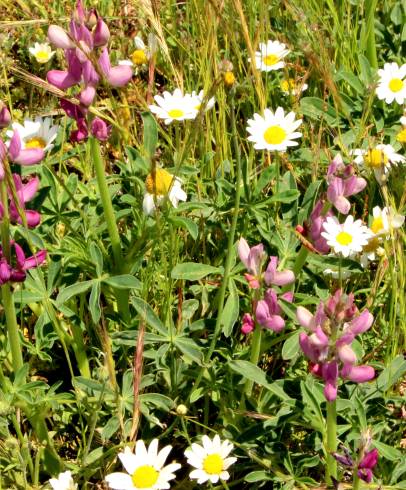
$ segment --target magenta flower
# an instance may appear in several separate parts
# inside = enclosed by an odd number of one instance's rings
[[[309,218],[309,222],[307,225],[309,236],[313,245],[318,252],[322,254],[326,254],[329,252],[330,248],[325,238],[321,234],[324,230],[323,225],[326,221],[327,217],[333,217],[334,213],[329,209],[324,215],[322,212],[324,206],[324,202],[322,200],[318,200],[316,203],[314,208],[311,213]]]
[[[255,313],[258,324],[277,333],[283,329],[285,325],[285,321],[281,315],[282,314],[282,310],[278,303],[277,293],[272,289],[268,289],[266,292],[263,300],[259,300],[256,307]],[[293,298],[293,292],[286,292],[280,296],[287,301],[292,302]]]
[[[100,118],[97,117],[92,121],[91,126],[91,131],[92,135],[96,137],[98,140],[103,141],[107,141],[110,135],[111,131],[111,126],[107,125],[105,121]]]
[[[265,283],[268,285],[274,284],[272,285],[282,286],[293,283],[295,281],[295,277],[293,272],[289,270],[277,271],[278,259],[276,256],[271,256],[270,261],[266,270],[264,274]]]
[[[25,215],[27,223],[30,228],[36,227],[40,222],[41,217],[39,212],[32,210],[25,210],[25,203],[32,200],[38,190],[39,182],[38,177],[30,178],[27,183],[23,184],[20,176],[16,174],[13,174],[13,178],[20,209]],[[24,224],[13,197],[11,190],[8,190],[9,202],[9,218],[12,223]],[[0,219],[2,219],[4,215],[4,209],[2,204],[0,202]]]
[[[325,381],[324,395],[328,401],[335,400],[337,395],[337,383],[339,377],[358,383],[366,382],[374,378],[375,372],[371,366],[357,366],[357,357],[351,346],[355,336],[368,330],[373,322],[373,316],[365,309],[360,315],[354,303],[354,298],[352,294],[348,295],[343,294],[341,290],[337,290],[335,294],[325,302],[320,302],[315,314],[313,316],[306,308],[298,306],[296,315],[300,325],[311,331],[310,335],[302,332],[299,337],[299,343],[303,352],[317,368],[317,372]],[[331,338],[337,339],[332,343]]]
[[[343,214],[348,214],[351,205],[347,198],[360,192],[364,189],[367,183],[365,179],[354,176],[354,167],[351,165],[345,165],[340,154],[338,154],[333,160],[328,168],[327,177],[328,184],[327,195],[328,202],[331,202],[336,209]]]
[[[249,334],[250,333],[254,330],[255,326],[255,325],[254,321],[252,317],[249,313],[245,313],[242,320],[241,333],[245,335]]]
[[[23,282],[26,277],[26,271],[39,266],[45,261],[47,253],[46,250],[41,250],[32,256],[27,258],[21,246],[15,242],[11,240],[11,250],[14,250],[14,257],[12,257],[12,264],[9,263],[4,255],[1,246],[0,249],[0,284],[3,284],[7,282]]]
[[[378,461],[379,453],[378,455],[378,450],[375,448],[370,451],[366,452],[358,465],[358,471],[357,473],[359,478],[368,483],[372,482],[373,474],[373,469],[376,465]]]
[[[11,120],[11,116],[9,111],[7,107],[1,102],[0,103],[0,129],[7,127],[10,124]]]
[[[244,238],[241,238],[238,243],[238,252],[240,259],[248,270],[248,274],[244,274],[249,284],[250,288],[254,289],[258,289],[260,287],[261,277],[261,268],[263,263],[266,258],[266,253],[264,252],[264,248],[262,244],[259,244],[251,248],[249,246],[247,242]]]
[[[21,138],[17,130],[14,130],[13,135],[9,143],[8,152],[9,159],[13,162],[25,166],[38,164],[45,156],[45,151],[41,148],[30,148],[22,149]]]

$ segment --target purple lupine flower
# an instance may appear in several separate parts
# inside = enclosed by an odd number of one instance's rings
[[[279,332],[285,327],[285,321],[282,316],[282,310],[278,302],[278,297],[276,291],[271,288],[267,290],[264,296],[264,299],[258,301],[255,312],[256,318],[258,324],[275,332]],[[287,301],[292,302],[293,298],[293,292],[286,292],[280,296]]]
[[[45,261],[47,253],[46,250],[40,250],[32,256],[26,258],[25,254],[21,246],[17,243],[13,241],[10,241],[10,248],[12,252],[14,249],[14,258],[12,255],[12,264],[8,263],[6,258],[3,253],[2,247],[0,247],[0,284],[3,284],[9,281],[12,282],[23,282],[26,277],[26,271],[39,266]]]
[[[340,154],[338,154],[333,160],[328,168],[327,177],[328,186],[327,193],[327,198],[340,213],[348,215],[351,205],[347,198],[360,192],[364,189],[367,183],[365,179],[358,177],[354,175],[355,170],[353,165],[345,165]]]
[[[324,230],[323,225],[326,221],[327,217],[333,217],[334,213],[329,209],[324,215],[322,212],[324,205],[324,201],[318,200],[315,205],[310,215],[307,225],[309,237],[313,245],[318,252],[322,254],[326,254],[329,252],[330,248],[325,238],[321,234]]]
[[[266,253],[264,252],[264,248],[262,244],[259,244],[251,248],[249,246],[247,242],[244,238],[240,238],[238,245],[238,251],[239,257],[249,272],[245,276],[249,284],[250,288],[254,289],[258,289],[260,287],[261,279],[261,268],[263,263],[266,258]]]
[[[9,143],[8,152],[9,159],[13,162],[25,166],[38,164],[44,157],[45,153],[42,148],[30,148],[22,149],[21,138],[17,130],[14,130],[13,135]]]
[[[1,102],[0,103],[0,129],[7,127],[10,124],[11,120],[11,116],[9,111],[7,107]]]
[[[273,285],[282,286],[293,283],[295,280],[295,276],[293,272],[289,270],[277,271],[278,259],[276,256],[271,256],[270,261],[264,274],[264,280],[267,285]]]
[[[30,178],[24,185],[20,176],[13,173],[13,177],[16,193],[18,200],[18,205],[22,213],[25,214],[27,224],[30,228],[34,228],[40,223],[41,217],[40,213],[34,210],[29,210],[25,209],[25,203],[31,201],[35,195],[38,189],[39,183],[38,177]],[[23,221],[13,197],[11,190],[8,190],[9,200],[9,218],[12,223],[16,223],[23,224]],[[2,219],[4,215],[3,205],[0,202],[0,219]]]
[[[370,451],[366,452],[358,465],[358,470],[357,474],[360,479],[368,483],[372,482],[373,474],[373,468],[377,465],[379,455],[378,450],[375,448]]]
[[[242,320],[241,333],[245,335],[249,334],[250,333],[254,330],[255,326],[255,325],[254,321],[252,317],[249,313],[245,313]]]
[[[99,140],[102,141],[107,141],[110,135],[111,131],[111,126],[107,125],[105,121],[100,118],[96,117],[97,118],[94,118],[91,124],[91,134]]]
[[[317,368],[318,373],[325,381],[324,395],[328,401],[336,400],[337,392],[337,382],[339,377],[358,383],[366,382],[374,378],[375,372],[371,366],[357,365],[357,357],[351,346],[355,336],[369,329],[373,322],[373,316],[365,309],[360,315],[354,303],[354,298],[352,294],[348,295],[343,294],[341,290],[337,290],[326,302],[320,302],[315,315],[311,314],[306,308],[299,306],[296,312],[297,319],[301,326],[310,331],[310,335],[303,332],[299,335],[299,344],[304,353]],[[335,343],[330,342],[331,337],[336,339]]]

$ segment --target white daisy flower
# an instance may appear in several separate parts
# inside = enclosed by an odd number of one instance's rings
[[[194,102],[193,101],[195,111],[199,111],[205,96],[203,90],[201,90],[198,95],[194,90],[191,95],[191,96]],[[213,108],[215,104],[215,99],[216,98],[212,97],[207,101],[207,103],[205,107],[205,111],[207,111]]]
[[[49,480],[49,484],[50,484],[53,490],[76,490],[77,488],[77,484],[75,484],[71,475],[71,471],[67,471],[60,473],[57,478],[52,478]]]
[[[10,138],[12,138],[14,130],[18,131],[21,141],[21,145],[22,149],[33,148],[39,148],[49,152],[54,146],[53,141],[56,139],[59,126],[55,125],[52,125],[52,118],[44,118],[38,117],[33,121],[28,119],[24,120],[24,124],[14,123],[12,125],[13,130],[7,130],[6,135]]]
[[[298,145],[298,142],[292,140],[301,137],[302,133],[294,131],[303,123],[301,119],[295,121],[295,112],[289,112],[286,116],[282,107],[278,107],[274,113],[269,109],[265,109],[263,117],[256,113],[254,114],[253,119],[249,119],[247,130],[250,135],[247,139],[254,143],[254,148],[258,150],[263,150],[286,151],[288,147]]]
[[[185,452],[188,464],[196,468],[189,475],[191,479],[196,479],[198,484],[202,484],[208,481],[215,484],[220,480],[228,480],[230,476],[227,470],[238,458],[232,457],[228,457],[234,446],[227,440],[221,441],[219,436],[215,435],[212,441],[206,434],[202,438],[202,445],[195,443],[192,444],[191,449],[187,449]]]
[[[385,207],[382,209],[378,206],[373,208],[372,214],[373,216],[370,226],[371,230],[375,236],[389,236],[392,230],[395,229],[400,228],[403,224],[405,220],[405,217],[399,214],[396,214],[394,210],[390,207]]]
[[[344,223],[340,224],[336,217],[327,217],[322,226],[325,231],[320,234],[326,239],[328,245],[331,247],[335,254],[340,254],[344,257],[350,257],[357,253],[362,251],[363,246],[367,245],[368,241],[373,235],[371,231],[359,220],[354,221],[353,216],[348,215]]]
[[[401,125],[405,127],[406,125],[406,116],[402,116],[400,119],[400,123],[403,124]]]
[[[157,205],[159,205],[166,196],[175,208],[178,206],[179,201],[187,201],[187,195],[181,186],[182,182],[178,177],[175,177],[164,169],[160,168],[156,168],[155,173],[155,179],[151,173],[147,177],[145,183],[147,192],[145,193],[143,201],[143,210],[146,215],[151,215],[155,210]]]
[[[176,88],[172,94],[167,91],[163,92],[163,96],[157,95],[154,98],[158,105],[150,105],[149,108],[159,119],[164,119],[165,124],[169,124],[175,120],[181,121],[187,119],[195,119],[198,111],[195,109],[196,101],[190,94],[183,95],[180,89]]]
[[[37,62],[43,64],[48,62],[52,57],[55,53],[55,51],[52,51],[51,46],[47,43],[40,43],[36,42],[33,46],[29,48],[29,50],[30,54],[34,56]]]
[[[178,470],[182,465],[174,463],[164,466],[166,460],[172,448],[169,444],[158,452],[158,438],[151,441],[147,451],[143,440],[136,441],[135,455],[128,446],[118,456],[127,473],[118,472],[107,475],[105,479],[111,488],[115,490],[131,490],[135,489],[148,490],[153,490],[170,489],[169,481],[175,478],[174,472]]]
[[[132,66],[130,67],[134,66],[134,64],[131,60],[127,59],[123,59],[125,60],[120,60],[118,61],[118,65],[125,66]]]
[[[376,260],[380,257],[385,256],[385,249],[380,246],[381,242],[379,238],[374,236],[368,240],[368,244],[363,247],[363,251],[360,257],[360,263],[363,268],[366,268],[368,265],[368,263]]]
[[[381,100],[385,100],[386,103],[391,104],[395,99],[398,104],[403,104],[406,98],[406,63],[399,67],[395,61],[391,63],[385,63],[383,69],[379,69],[378,73],[380,77],[376,91],[377,97]]]
[[[268,40],[266,44],[261,42],[259,45],[259,51],[255,52],[255,64],[257,69],[263,71],[268,71],[277,70],[283,68],[285,65],[283,58],[290,52],[287,48],[285,44],[278,41],[274,41]],[[251,61],[250,57],[248,61]]]
[[[294,79],[292,78],[288,78],[290,79],[285,79],[280,82],[280,87],[282,91],[285,95],[291,95],[296,96],[300,95],[300,93],[304,92],[308,87],[309,86],[305,83],[301,83],[299,80],[298,82]]]
[[[356,156],[354,162],[361,166],[362,165],[370,168],[374,171],[377,181],[381,184],[385,182],[388,174],[392,165],[396,165],[398,163],[404,163],[406,159],[405,157],[395,152],[395,150],[391,145],[379,144],[374,148],[369,150],[359,149],[353,150],[349,153]]]

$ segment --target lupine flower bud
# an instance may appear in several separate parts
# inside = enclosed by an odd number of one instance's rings
[[[254,321],[249,313],[245,313],[242,320],[242,325],[241,330],[242,334],[246,335],[250,333],[254,330],[255,325]]]
[[[0,129],[7,127],[10,123],[11,121],[11,117],[10,113],[8,109],[4,104],[0,102]]]
[[[57,25],[49,25],[47,36],[49,40],[55,47],[63,49],[71,49],[75,46],[68,34],[64,29]]]
[[[105,121],[104,121],[100,118],[97,117],[92,121],[91,126],[91,134],[101,141],[106,141],[109,137],[111,131],[111,127],[107,125]]]
[[[101,16],[97,21],[96,28],[93,37],[93,43],[95,47],[98,47],[103,46],[107,44],[110,37],[110,32],[106,23],[102,20]]]

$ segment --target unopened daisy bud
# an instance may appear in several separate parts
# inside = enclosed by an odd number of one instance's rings
[[[50,25],[48,29],[48,33],[47,35],[49,40],[55,47],[63,49],[69,49],[75,47],[69,36],[65,30],[59,26],[55,25]]]
[[[1,102],[0,103],[0,129],[7,127],[10,124],[11,120],[11,116],[9,111],[7,107]]]
[[[188,410],[186,406],[182,404],[181,404],[176,407],[176,411],[179,416],[183,416],[187,414]]]
[[[224,73],[223,78],[224,84],[228,87],[232,87],[234,84],[236,79],[232,71],[228,71]]]
[[[232,72],[233,70],[233,65],[229,60],[225,59],[218,63],[218,69],[219,71],[224,73],[227,72]]]

